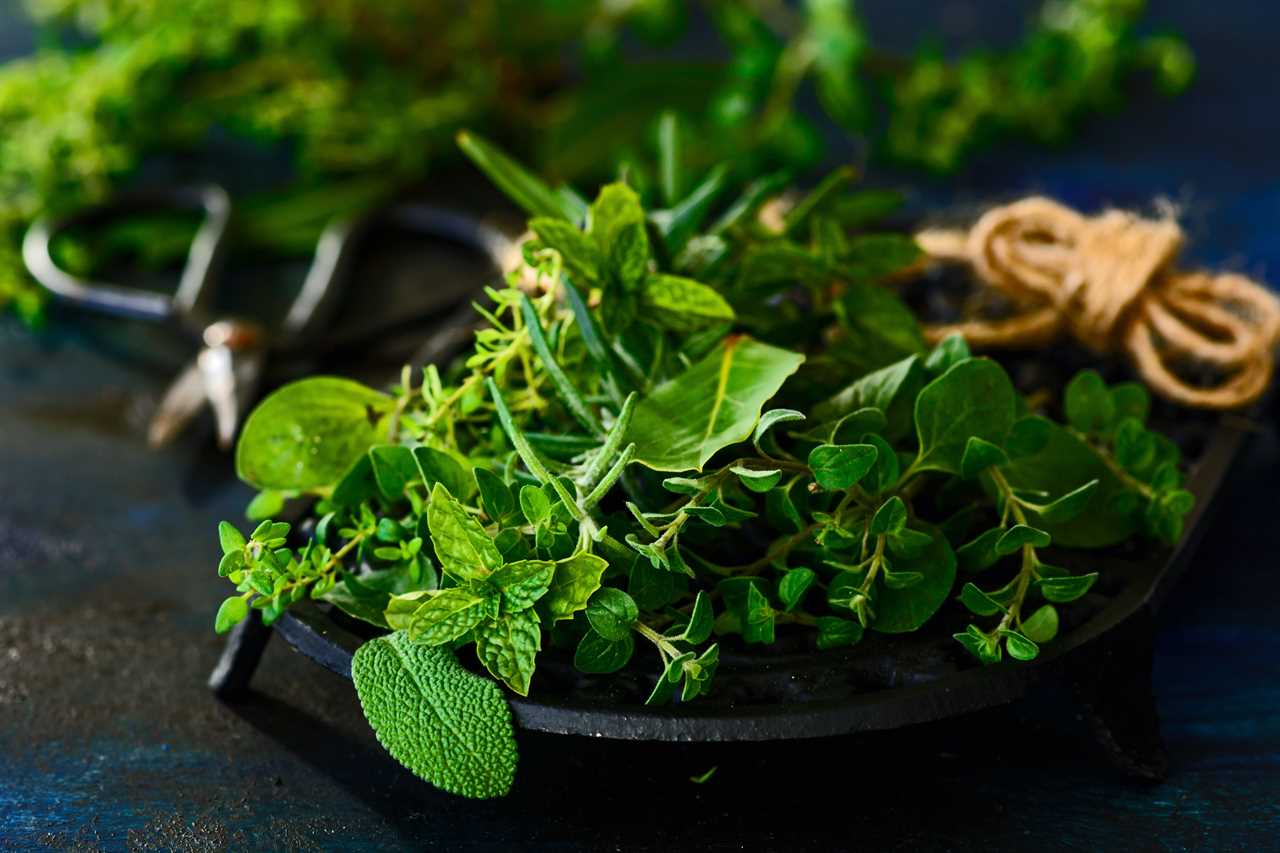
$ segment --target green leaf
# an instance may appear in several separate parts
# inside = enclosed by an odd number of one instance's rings
[[[427,509],[427,520],[434,550],[441,567],[456,578],[467,580],[484,578],[502,565],[503,559],[496,546],[477,519],[470,515],[442,484],[435,483]]]
[[[842,166],[827,174],[814,189],[810,191],[789,210],[784,220],[786,233],[794,234],[804,227],[810,216],[830,201],[838,197],[845,188],[857,178],[857,170],[850,166]]]
[[[898,557],[894,559],[894,569],[901,573],[919,572],[923,579],[903,589],[883,587],[878,590],[875,599],[875,619],[870,628],[880,633],[903,633],[916,630],[933,616],[948,600],[955,580],[956,560],[953,551],[940,531],[933,530],[930,547],[910,557]]]
[[[751,436],[763,406],[805,359],[802,355],[755,341],[743,335],[728,336],[709,354],[675,378],[659,386],[638,404],[625,440],[636,444],[636,461],[658,471],[699,470],[719,450]]]
[[[884,502],[877,510],[871,520],[868,531],[873,536],[877,536],[900,533],[905,527],[908,517],[906,506],[902,499],[895,494]]]
[[[578,553],[555,563],[553,576],[545,595],[541,599],[539,605],[541,610],[552,622],[572,618],[573,614],[586,608],[591,597],[599,588],[604,571],[608,568],[608,562],[601,557],[585,553]]]
[[[1051,535],[1044,531],[1025,524],[1016,524],[1004,533],[996,542],[994,547],[997,554],[1004,556],[1018,551],[1028,545],[1037,548],[1047,547],[1051,542]]]
[[[1095,479],[1088,482],[1044,506],[1035,508],[1037,513],[1043,521],[1053,524],[1069,521],[1085,510],[1098,489],[1099,481]]]
[[[678,258],[709,213],[712,205],[728,183],[729,169],[723,164],[719,164],[711,170],[705,179],[686,196],[666,210],[656,211],[650,217],[663,239],[668,257]]]
[[[679,638],[684,641],[695,645],[704,642],[710,637],[714,622],[714,615],[710,599],[704,592],[699,591],[695,599],[689,621]]]
[[[835,305],[837,316],[846,334],[831,347],[832,356],[860,370],[879,368],[924,350],[924,338],[914,314],[894,293],[879,285],[855,282],[848,285]]]
[[[856,621],[827,616],[817,618],[817,626],[818,631],[817,644],[818,648],[822,650],[854,645],[862,639],[864,632],[863,627]]]
[[[408,620],[408,635],[414,642],[432,646],[449,643],[476,627],[491,612],[493,607],[485,596],[478,595],[464,589],[456,587],[444,590],[424,600]]]
[[[224,555],[241,552],[247,543],[243,534],[231,523],[227,521],[221,521],[218,527],[218,531],[220,546]]]
[[[742,466],[734,466],[729,470],[737,476],[742,484],[750,490],[759,493],[764,493],[769,491],[777,485],[781,478],[781,469],[764,470],[747,468]]]
[[[862,437],[863,442],[875,446],[878,451],[876,462],[871,471],[859,482],[863,489],[874,495],[889,489],[897,483],[901,474],[899,456],[883,437],[873,434],[868,434]]]
[[[1051,641],[1057,634],[1059,627],[1059,616],[1055,607],[1051,604],[1046,604],[1037,609],[1031,616],[1023,620],[1021,625],[1023,634],[1035,643],[1045,643]]]
[[[338,508],[354,509],[365,501],[375,497],[379,492],[369,455],[365,453],[360,456],[336,484],[331,495],[331,502]]]
[[[306,491],[334,485],[352,465],[382,438],[386,416],[394,406],[391,398],[351,380],[332,377],[313,377],[288,384],[273,392],[256,407],[245,422],[236,448],[236,471],[242,480],[259,489]]]
[[[1143,384],[1131,381],[1119,383],[1111,387],[1109,392],[1117,420],[1127,418],[1134,418],[1140,425],[1145,423],[1149,415],[1151,402],[1149,393]]]
[[[586,616],[594,630],[606,639],[616,641],[631,634],[631,627],[638,618],[639,614],[638,608],[633,599],[624,591],[611,587],[602,587],[592,596],[586,609]]]
[[[551,380],[561,401],[577,421],[591,434],[603,437],[604,431],[597,418],[572,382],[557,361],[545,336],[538,313],[527,294],[521,292],[521,314],[534,349],[547,375]]]
[[[1118,501],[1131,493],[1110,469],[1096,451],[1069,430],[1043,420],[1047,438],[1039,452],[1017,458],[1001,472],[1017,491],[1037,491],[1052,495],[1066,495],[1094,480],[1099,481],[1095,492],[1082,512],[1068,521],[1053,523],[1041,518],[1032,509],[1031,521],[1049,532],[1057,545],[1068,547],[1093,548],[1109,546],[1125,540],[1134,533],[1141,518],[1134,504],[1120,512]]]
[[[459,461],[448,453],[431,447],[420,446],[413,449],[412,453],[420,474],[428,486],[432,487],[437,483],[443,484],[450,494],[461,500],[469,500],[475,492],[473,478]]]
[[[1036,644],[1024,635],[1008,629],[1003,629],[1001,633],[1005,640],[1006,647],[1011,657],[1023,661],[1028,661],[1037,657],[1039,650]]]
[[[1076,576],[1042,577],[1036,584],[1040,592],[1047,601],[1058,603],[1069,603],[1083,597],[1095,583],[1099,574],[1095,572],[1084,575]]]
[[[536,611],[531,608],[518,612],[505,614],[497,621],[481,623],[474,629],[477,656],[492,675],[506,683],[508,687],[521,696],[527,696],[536,663],[536,656],[541,648],[541,631]]]
[[[374,476],[379,492],[389,501],[397,500],[402,497],[407,484],[417,479],[421,475],[412,450],[406,447],[397,445],[385,445],[371,448],[369,454]]]
[[[660,568],[655,568],[648,559],[636,561],[631,567],[627,590],[642,611],[655,611],[677,600],[684,591],[686,583],[680,574]]]
[[[1005,444],[1006,451],[1012,460],[1036,454],[1043,450],[1050,439],[1050,434],[1055,425],[1046,418],[1034,415],[1021,418],[1014,423]]]
[[[989,664],[999,662],[1002,656],[1000,646],[996,638],[983,632],[974,625],[968,625],[965,632],[954,634],[953,638],[959,642],[972,654],[984,664]]]
[[[887,277],[903,270],[919,259],[922,252],[912,236],[886,233],[882,234],[863,234],[852,237],[836,259],[836,265],[839,275],[847,281],[878,283]]]
[[[959,599],[962,604],[973,613],[980,616],[990,616],[1000,613],[1006,612],[1006,608],[971,582],[963,586]]]
[[[248,616],[249,606],[247,599],[240,596],[233,596],[224,600],[218,609],[215,619],[215,631],[220,634],[225,633]]]
[[[775,613],[759,586],[752,584],[747,587],[745,605],[742,618],[742,635],[745,642],[749,644],[753,643],[772,644],[775,640]]]
[[[536,526],[540,525],[550,517],[552,510],[551,500],[542,488],[532,485],[526,485],[521,487],[519,495],[519,501],[522,513],[529,524]]]
[[[506,612],[517,612],[529,608],[548,591],[556,570],[556,564],[550,561],[536,560],[522,560],[505,564],[490,575],[490,580],[501,592],[503,607]]]
[[[475,799],[506,795],[514,779],[517,757],[511,715],[499,687],[493,682],[465,671],[447,648],[413,644],[402,631],[364,643],[352,659],[352,676],[363,711],[380,742],[389,753],[416,775],[446,791]]]
[[[1116,414],[1116,404],[1101,376],[1095,370],[1084,370],[1075,375],[1064,390],[1064,407],[1068,422],[1075,429],[1088,433],[1104,431],[1112,422]]]
[[[915,466],[917,470],[940,470],[956,474],[960,473],[963,454],[970,438],[975,436],[997,445],[1003,442],[1014,420],[1016,394],[1006,373],[999,365],[987,359],[969,359],[953,366],[922,389],[916,401],[915,412],[919,451]]]
[[[245,517],[251,521],[258,521],[277,516],[283,511],[286,499],[293,496],[294,492],[284,492],[276,490],[264,490],[257,493],[245,509]]]
[[[869,472],[875,464],[878,454],[876,446],[869,444],[855,444],[851,445],[820,445],[811,451],[808,458],[808,463],[819,486],[826,490],[841,491],[850,488]]]
[[[509,486],[496,474],[484,468],[477,467],[472,471],[480,496],[481,502],[487,516],[493,521],[498,521],[513,513],[515,508],[515,501]]]
[[[924,375],[919,356],[914,354],[865,375],[814,408],[813,415],[818,421],[827,421],[866,407],[873,407],[884,413],[886,420],[885,437],[895,440],[910,433],[915,399],[924,383]]]
[[[558,252],[562,259],[563,266],[573,281],[581,286],[590,287],[598,281],[603,260],[596,244],[575,225],[562,219],[539,217],[530,220],[529,227],[543,245]]]
[[[637,193],[624,183],[616,182],[603,186],[590,208],[590,234],[607,264],[612,278],[628,292],[637,289],[647,274],[649,251],[645,214]]]
[[[925,360],[924,365],[925,371],[931,375],[937,376],[945,372],[956,364],[971,357],[971,352],[962,334],[958,333],[952,333],[942,340],[929,354]]]
[[[758,450],[762,440],[773,426],[782,423],[804,421],[806,416],[802,413],[792,409],[772,409],[762,413],[753,431],[752,440]]]
[[[957,549],[956,555],[961,569],[968,572],[975,572],[982,571],[994,565],[1002,556],[996,549],[996,545],[1006,531],[998,527],[987,530],[969,542]]]
[[[489,179],[502,192],[531,216],[541,216],[576,222],[581,219],[581,211],[571,204],[563,194],[558,193],[525,168],[502,152],[498,147],[471,132],[464,131],[457,134],[457,144],[463,152]]]
[[[796,568],[789,570],[778,582],[778,597],[786,611],[790,612],[799,604],[816,579],[816,574],[809,568]]]
[[[587,674],[605,674],[618,671],[628,663],[634,652],[634,639],[630,632],[618,640],[608,640],[593,630],[589,630],[578,644],[574,657],[574,664],[577,669]]]
[[[732,307],[714,288],[691,279],[667,274],[651,274],[645,279],[641,294],[642,307],[646,312],[646,319],[651,319],[664,327],[678,331],[691,331],[714,324],[731,322],[736,318]]]
[[[961,476],[967,479],[972,479],[988,468],[995,466],[1001,466],[1009,463],[1009,457],[1001,448],[976,436],[971,436],[967,442],[961,460]]]

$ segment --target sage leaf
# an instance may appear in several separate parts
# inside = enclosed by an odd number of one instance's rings
[[[384,749],[416,775],[445,791],[473,798],[500,797],[508,792],[514,779],[517,757],[511,714],[497,684],[465,671],[448,649],[412,643],[402,631],[364,643],[352,659],[352,677],[364,713]]]

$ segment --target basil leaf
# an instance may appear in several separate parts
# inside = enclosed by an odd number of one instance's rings
[[[748,438],[756,425],[762,408],[803,361],[804,356],[738,335],[724,339],[713,351],[677,377],[659,386],[637,405],[624,443],[636,443],[635,461],[658,471],[699,470],[718,450]]]
[[[334,485],[346,474],[353,464],[381,439],[386,417],[394,405],[390,397],[351,380],[332,377],[313,377],[288,384],[273,392],[256,407],[246,420],[236,448],[236,471],[242,480],[258,489],[305,491]]]

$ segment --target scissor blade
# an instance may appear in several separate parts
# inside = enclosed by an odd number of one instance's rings
[[[190,421],[206,402],[205,385],[197,360],[188,365],[176,378],[162,399],[149,427],[148,440],[151,446],[159,447],[171,441]]]
[[[235,351],[225,346],[213,346],[201,351],[197,361],[203,382],[203,392],[214,413],[218,444],[223,449],[229,449],[234,442],[241,413],[247,406],[256,388],[263,362],[263,353],[259,350]]]

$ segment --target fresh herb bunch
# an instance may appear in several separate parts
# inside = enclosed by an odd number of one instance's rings
[[[384,188],[416,180],[453,150],[450,140],[459,127],[481,125],[526,142],[547,171],[565,178],[604,174],[621,161],[642,162],[670,125],[654,116],[672,110],[700,141],[689,154],[704,165],[731,161],[744,175],[781,166],[799,170],[813,164],[821,153],[819,129],[797,106],[811,87],[827,116],[890,159],[947,172],[977,147],[1007,134],[1059,140],[1083,114],[1114,105],[1129,78],[1150,71],[1165,89],[1178,90],[1188,82],[1194,64],[1185,45],[1172,37],[1140,35],[1142,0],[1060,0],[1045,5],[1020,42],[1002,52],[978,50],[950,60],[929,49],[910,59],[877,51],[853,5],[845,0],[811,0],[802,4],[706,0],[701,6],[719,36],[723,62],[689,62],[662,51],[680,33],[687,5],[670,0],[539,2],[473,0],[464,4],[390,0],[373,4],[189,0],[27,0],[46,29],[39,54],[0,69],[0,299],[34,320],[42,301],[22,270],[16,242],[32,216],[99,199],[147,166],[154,175],[191,173],[191,154],[233,161],[239,175],[247,153],[274,182],[282,172],[302,191],[372,182]],[[187,230],[156,240],[154,226],[122,232],[117,247],[161,261],[182,255]],[[299,220],[267,217],[243,229],[253,240],[275,249],[297,246]],[[655,58],[640,64],[622,58],[623,33],[646,36]],[[322,191],[306,234],[313,239],[329,215],[345,210]]]
[[[1087,594],[1097,573],[1074,574],[1048,562],[1057,548],[1099,548],[1142,534],[1172,544],[1190,507],[1174,443],[1145,427],[1149,396],[1134,382],[1109,386],[1092,370],[1077,375],[1064,390],[1065,424],[1038,413],[994,360],[972,357],[958,336],[927,351],[914,316],[883,283],[918,257],[909,236],[863,231],[866,210],[883,206],[882,196],[851,191],[849,173],[839,171],[781,213],[776,179],[733,186],[722,169],[693,182],[690,194],[651,210],[625,181],[609,184],[589,203],[568,187],[552,188],[476,136],[461,138],[466,153],[532,217],[522,268],[478,310],[486,321],[470,354],[446,368],[407,369],[388,394],[339,378],[311,378],[278,389],[249,416],[237,447],[237,472],[261,491],[252,513],[274,516],[289,497],[315,500],[300,549],[286,524],[266,517],[248,538],[224,522],[220,570],[238,589],[216,616],[222,632],[256,609],[268,624],[302,599],[319,599],[390,633],[357,651],[352,673],[366,713],[385,746],[416,773],[446,789],[477,797],[505,793],[515,767],[509,720],[498,690],[460,669],[449,649],[470,649],[490,674],[520,696],[528,694],[542,649],[563,648],[582,672],[606,674],[632,664],[653,669],[652,704],[692,700],[712,687],[722,640],[765,646],[792,635],[818,650],[857,644],[868,630],[892,635],[920,629],[943,607],[967,607],[975,619],[957,641],[982,662],[1032,658],[1058,631],[1058,608]]]

